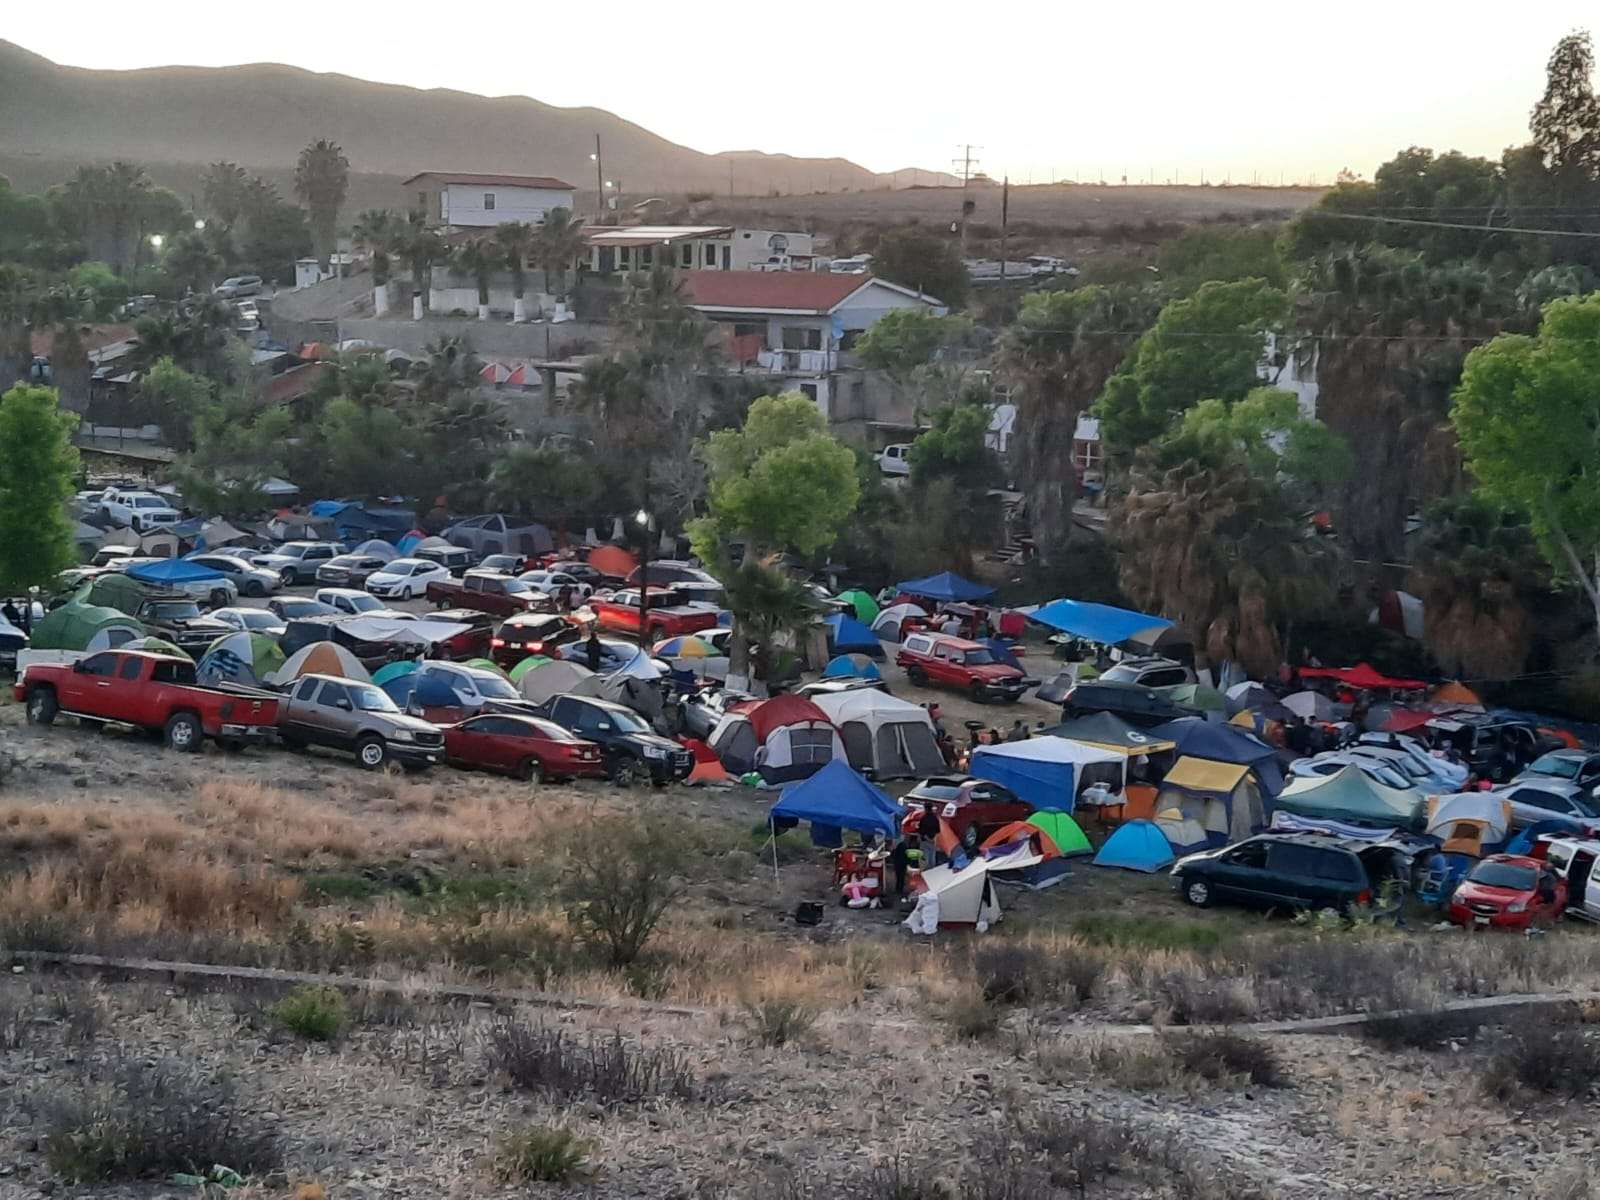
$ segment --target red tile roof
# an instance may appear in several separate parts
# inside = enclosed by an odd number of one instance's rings
[[[575,190],[574,185],[552,177],[478,173],[422,172],[404,181],[402,186],[409,186],[421,180],[429,180],[445,184],[456,184],[476,186],[498,186],[538,188],[571,191]]]
[[[695,307],[738,309],[757,311],[798,311],[827,313],[871,280],[867,275],[806,272],[697,271],[682,273],[684,300]]]
[[[282,405],[298,399],[309,393],[328,371],[328,364],[320,362],[298,366],[269,378],[264,386],[262,397],[264,403],[271,405]]]

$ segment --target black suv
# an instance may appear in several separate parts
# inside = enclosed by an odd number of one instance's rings
[[[1219,902],[1264,909],[1334,909],[1346,913],[1353,905],[1372,903],[1384,881],[1404,874],[1394,849],[1314,834],[1259,835],[1229,847],[1189,855],[1179,860],[1170,871],[1179,892],[1186,901],[1201,908]]]
[[[543,705],[543,714],[560,726],[601,747],[610,777],[614,783],[626,785],[647,776],[657,786],[682,780],[690,774],[694,765],[692,753],[677,743],[655,733],[645,719],[623,705],[593,698],[558,695]]]
[[[1097,712],[1109,712],[1140,728],[1151,728],[1175,719],[1200,715],[1198,711],[1172,701],[1160,693],[1140,684],[1094,681],[1080,682],[1067,691],[1062,701],[1063,720],[1069,720]]]

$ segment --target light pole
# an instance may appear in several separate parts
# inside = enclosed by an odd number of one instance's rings
[[[641,506],[633,518],[643,528],[642,547],[640,566],[640,622],[638,634],[638,643],[641,650],[647,649],[649,621],[650,593],[649,565],[651,560],[652,516],[650,509],[650,486],[648,460],[646,460],[642,475],[643,489]]]
[[[603,224],[605,193],[603,166],[600,137],[597,133],[595,139],[596,151],[589,156],[596,165],[597,193],[597,206],[599,210],[599,221]]]

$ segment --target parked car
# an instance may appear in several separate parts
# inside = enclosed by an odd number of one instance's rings
[[[894,443],[885,446],[874,458],[882,474],[892,476],[908,476],[910,472],[910,443]]]
[[[446,760],[455,766],[479,768],[513,775],[535,783],[576,778],[604,778],[607,772],[601,749],[594,743],[578,737],[552,721],[528,716],[495,713],[472,717],[444,730]]]
[[[259,633],[272,638],[281,637],[286,630],[286,624],[278,615],[268,610],[239,607],[227,607],[214,610],[208,614],[213,620],[219,621],[237,631]]]
[[[1219,902],[1264,909],[1332,909],[1347,913],[1353,906],[1371,904],[1385,880],[1399,877],[1394,851],[1386,847],[1309,834],[1269,834],[1250,838],[1238,844],[1185,856],[1172,866],[1171,875],[1182,898],[1200,908]]]
[[[751,700],[752,696],[741,691],[718,687],[705,687],[677,699],[678,726],[683,736],[708,741],[711,734],[731,705]]]
[[[1448,917],[1452,923],[1467,926],[1526,929],[1534,925],[1552,923],[1566,911],[1568,900],[1567,884],[1550,864],[1527,856],[1496,854],[1487,857],[1475,865],[1454,891],[1449,902]]]
[[[385,611],[382,601],[368,592],[342,587],[324,587],[317,590],[313,595],[316,601],[348,615],[365,615],[371,613]]]
[[[255,301],[247,299],[234,304],[235,318],[234,331],[243,334],[256,332],[260,327],[261,321],[259,307]]]
[[[1450,745],[1478,776],[1501,782],[1511,779],[1527,765],[1548,751],[1563,748],[1559,740],[1540,733],[1536,727],[1526,722],[1503,719],[1483,715],[1442,717],[1430,721],[1425,727],[1433,743]]]
[[[1433,764],[1446,765],[1443,760],[1418,760],[1403,750],[1358,742],[1348,747],[1347,753],[1352,756],[1382,763],[1396,772],[1412,786],[1419,788],[1429,794],[1445,794],[1457,791],[1464,779],[1457,779],[1454,775],[1435,768]]]
[[[282,585],[280,576],[276,572],[254,565],[242,556],[223,553],[189,554],[188,561],[218,571],[234,584],[241,596],[263,597],[277,591]]]
[[[704,570],[689,563],[677,560],[659,559],[634,569],[625,581],[628,586],[636,588],[647,582],[653,588],[669,588],[686,601],[702,601],[720,605],[724,594],[723,584]]]
[[[371,575],[384,569],[390,560],[377,556],[352,553],[338,555],[321,564],[315,572],[316,583],[340,587],[363,588]]]
[[[1511,810],[1510,824],[1515,830],[1543,821],[1563,819],[1577,829],[1583,822],[1600,819],[1600,806],[1587,790],[1574,783],[1548,776],[1534,777],[1492,789],[1488,794],[1509,802]]]
[[[240,297],[259,295],[263,286],[262,276],[250,274],[227,278],[214,289],[214,294],[225,299],[232,299]]]
[[[523,554],[488,554],[477,564],[478,569],[497,572],[504,575],[518,576],[529,569],[529,560]]]
[[[584,635],[577,626],[556,614],[524,613],[508,617],[490,639],[490,657],[499,665],[510,668],[529,656],[542,655],[553,657],[555,649],[579,641]]]
[[[315,599],[303,597],[276,597],[268,602],[267,610],[285,622],[328,617],[338,615],[337,610],[331,606]]]
[[[1591,790],[1600,784],[1600,752],[1575,749],[1563,749],[1548,751],[1532,761],[1512,782],[1530,782],[1546,778],[1552,778],[1577,784],[1581,788]]]
[[[1063,719],[1067,720],[1097,712],[1109,712],[1141,728],[1148,728],[1179,718],[1199,715],[1196,711],[1169,699],[1160,693],[1138,684],[1103,682],[1097,679],[1078,683],[1068,690],[1062,704]]]
[[[229,685],[205,686],[197,685],[195,662],[175,656],[135,651],[104,651],[69,663],[38,663],[28,666],[13,687],[14,698],[25,703],[27,721],[48,726],[62,713],[93,722],[113,722],[162,733],[170,749],[193,753],[207,736],[232,745],[271,738],[278,720],[279,699],[271,693]]]
[[[591,605],[600,628],[638,636],[642,622],[647,640],[652,643],[670,637],[694,633],[717,626],[717,615],[715,610],[685,606],[678,592],[652,586],[644,590],[633,588],[620,591]],[[648,608],[643,607],[646,592],[648,596]]]
[[[1600,860],[1600,841],[1592,838],[1551,839],[1546,845],[1546,863],[1565,883],[1567,890],[1566,915],[1592,922],[1600,922]]]
[[[409,767],[426,767],[440,762],[444,755],[444,734],[434,725],[403,713],[380,688],[342,678],[310,674],[303,676],[285,698],[279,711],[279,735],[292,750],[318,745],[354,753],[360,766],[375,771],[393,760]]]
[[[1035,809],[1002,784],[965,775],[953,774],[930,777],[920,782],[903,796],[899,802],[905,814],[905,826],[919,819],[928,804],[934,805],[936,813],[946,820],[958,837],[968,841],[968,829],[975,830],[978,842],[1006,824],[1027,818]]]
[[[425,590],[426,599],[440,608],[455,606],[475,609],[502,616],[533,611],[550,611],[554,608],[551,598],[520,579],[487,571],[473,570],[466,573],[459,582],[449,576],[428,581]]]
[[[195,601],[186,597],[149,597],[140,603],[134,615],[150,634],[169,641],[197,660],[216,639],[234,631],[230,625],[203,613]]]
[[[996,661],[991,651],[982,644],[941,634],[917,633],[906,637],[896,656],[896,662],[905,669],[912,684],[919,687],[937,685],[965,692],[979,702],[997,701],[1016,702],[1027,686],[1024,674],[1019,670]]]
[[[543,594],[558,598],[568,589],[575,602],[586,601],[594,591],[593,585],[567,572],[545,569],[523,571],[517,578]]]
[[[472,568],[476,561],[477,555],[471,550],[459,547],[449,548],[423,548],[414,550],[410,557],[414,560],[421,560],[443,567],[447,573],[459,578]]]
[[[160,528],[177,524],[181,519],[181,515],[168,499],[154,492],[113,488],[103,492],[100,504],[100,510],[104,518],[117,525],[128,527],[140,533],[148,533]]]
[[[1354,766],[1376,782],[1393,789],[1404,790],[1414,787],[1415,783],[1394,764],[1379,758],[1356,754],[1349,751],[1330,751],[1296,760],[1290,765],[1289,772],[1292,777],[1325,777],[1334,775],[1347,767]]]
[[[688,750],[672,740],[657,735],[642,717],[622,705],[586,697],[557,695],[544,706],[546,715],[558,725],[601,746],[610,779],[622,785],[648,778],[657,786],[686,778],[693,768],[693,756]]]
[[[320,566],[340,554],[340,546],[326,542],[298,541],[285,543],[273,551],[254,555],[249,559],[254,566],[267,568],[277,573],[284,587],[311,582]]]
[[[406,706],[406,712],[441,725],[452,724],[484,712],[538,715],[538,706],[528,700],[498,672],[450,662],[426,661],[414,675],[417,683]],[[436,702],[424,698],[423,682],[432,682],[448,695],[448,701]]]
[[[462,625],[468,628],[436,644],[434,657],[460,661],[475,658],[491,657],[492,641],[496,623],[492,616],[477,610],[461,609],[449,609],[430,614],[428,619]]]
[[[450,582],[450,570],[439,563],[419,557],[395,559],[366,579],[366,590],[374,596],[390,599],[408,600],[423,597],[430,583]]]
[[[1466,766],[1432,751],[1422,742],[1413,736],[1379,731],[1370,731],[1359,734],[1357,741],[1357,746],[1371,746],[1402,751],[1421,766],[1446,783],[1446,791],[1454,792],[1463,788],[1470,773]]]
[[[1110,683],[1131,683],[1155,689],[1197,682],[1192,668],[1170,659],[1158,656],[1124,658],[1099,675],[1100,681]]]
[[[211,578],[166,582],[156,585],[141,582],[141,586],[151,590],[157,589],[169,596],[191,599],[200,604],[211,607],[222,607],[234,604],[238,598],[238,589],[232,581],[225,577],[220,579]],[[113,560],[113,570],[124,573],[134,567],[166,562],[171,560],[144,556]]]
[[[586,562],[573,559],[556,558],[545,565],[542,569],[569,575],[580,582],[589,585],[592,592],[603,587],[620,585],[624,580],[619,577],[606,575]]]

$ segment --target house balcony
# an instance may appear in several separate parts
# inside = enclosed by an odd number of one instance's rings
[[[783,350],[763,349],[757,354],[756,363],[761,369],[784,375],[824,375],[839,369],[839,352],[830,350]]]

